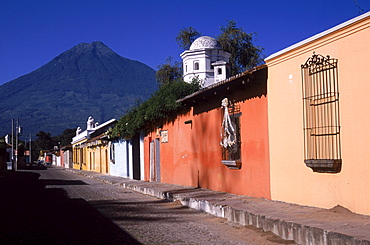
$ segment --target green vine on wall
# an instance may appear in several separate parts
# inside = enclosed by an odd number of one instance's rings
[[[165,122],[172,116],[185,109],[184,105],[175,101],[197,91],[200,89],[199,81],[195,80],[191,83],[187,83],[182,80],[176,80],[161,85],[158,91],[155,92],[148,100],[133,108],[124,115],[122,116],[113,129],[109,133],[110,138],[131,138],[142,130],[147,129],[151,130]]]

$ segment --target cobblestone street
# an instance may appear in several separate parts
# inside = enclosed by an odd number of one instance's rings
[[[225,219],[217,218],[207,214],[184,207],[175,202],[170,202],[141,194],[68,172],[61,168],[51,168],[43,170],[19,171],[14,175],[0,178],[0,199],[1,203],[0,220],[0,238],[1,244],[268,244],[289,243],[289,241],[282,240],[273,235],[251,227],[243,227],[229,222]]]

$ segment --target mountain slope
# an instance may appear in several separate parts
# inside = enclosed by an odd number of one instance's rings
[[[57,135],[67,128],[80,127],[84,128],[88,117],[93,116],[96,121],[103,122],[113,118],[119,119],[130,107],[136,104],[138,100],[146,100],[157,87],[155,80],[155,71],[143,63],[127,59],[118,55],[101,42],[82,43],[63,53],[35,71],[0,86],[0,135],[5,135],[11,131],[11,118],[19,118],[25,132],[34,134],[41,130]]]

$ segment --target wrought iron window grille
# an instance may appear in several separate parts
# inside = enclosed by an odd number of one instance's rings
[[[302,81],[303,107],[304,137],[304,150],[305,158],[303,162],[315,172],[336,173],[340,172],[342,163],[341,154],[339,103],[338,74],[338,60],[327,56],[318,55],[314,53],[301,67]]]

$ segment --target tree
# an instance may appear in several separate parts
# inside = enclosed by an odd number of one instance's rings
[[[36,145],[38,149],[43,150],[52,150],[54,146],[55,145],[50,133],[42,131],[40,131],[35,135],[38,137],[35,141],[35,145]]]
[[[364,13],[364,9],[358,4],[357,0],[354,0],[354,2],[357,8],[358,8],[359,14],[360,14]]]
[[[188,50],[193,42],[194,42],[196,38],[200,37],[201,34],[192,27],[187,27],[189,28],[184,28],[181,30],[176,38],[176,40],[180,47],[184,50]]]
[[[60,143],[61,146],[66,146],[71,144],[72,139],[76,134],[76,128],[71,128],[73,129],[65,129],[61,135],[53,137],[52,138],[55,145]]]
[[[219,42],[223,49],[231,54],[230,61],[229,59],[231,70],[231,75],[235,75],[247,69],[253,68],[253,67],[263,63],[262,55],[263,48],[259,46],[255,46],[253,43],[253,33],[248,34],[241,28],[237,28],[235,20],[229,20],[226,26],[220,26],[221,34],[215,39]],[[176,39],[182,49],[183,48],[185,50],[190,48],[191,43],[201,34],[194,29],[195,28],[189,27],[180,31]]]
[[[168,57],[170,58],[167,58],[166,63],[161,65],[157,67],[159,69],[156,73],[156,79],[158,83],[162,85],[179,79],[182,78],[182,64],[176,61],[172,64],[172,57]]]
[[[54,146],[54,142],[52,138],[50,133],[42,131],[40,131],[36,134],[37,138],[32,143],[32,151],[31,153],[33,161],[34,159],[38,159],[41,150],[52,150]]]
[[[55,136],[51,136],[51,133],[42,131],[40,131],[36,134],[37,138],[32,143],[32,159],[33,159],[37,158],[41,150],[53,150],[55,145],[56,146],[65,146],[70,145],[73,137],[75,136],[76,132],[76,128],[72,128],[74,129],[65,129],[61,135]],[[29,148],[29,143],[28,145],[28,150]]]
[[[221,45],[223,49],[231,54],[230,61],[231,71],[231,75],[234,75],[243,71],[247,69],[250,69],[259,64],[263,62],[261,55],[263,48],[253,45],[253,33],[248,34],[241,28],[236,28],[236,21],[230,20],[226,26],[221,26],[221,34],[217,38],[217,40]]]

